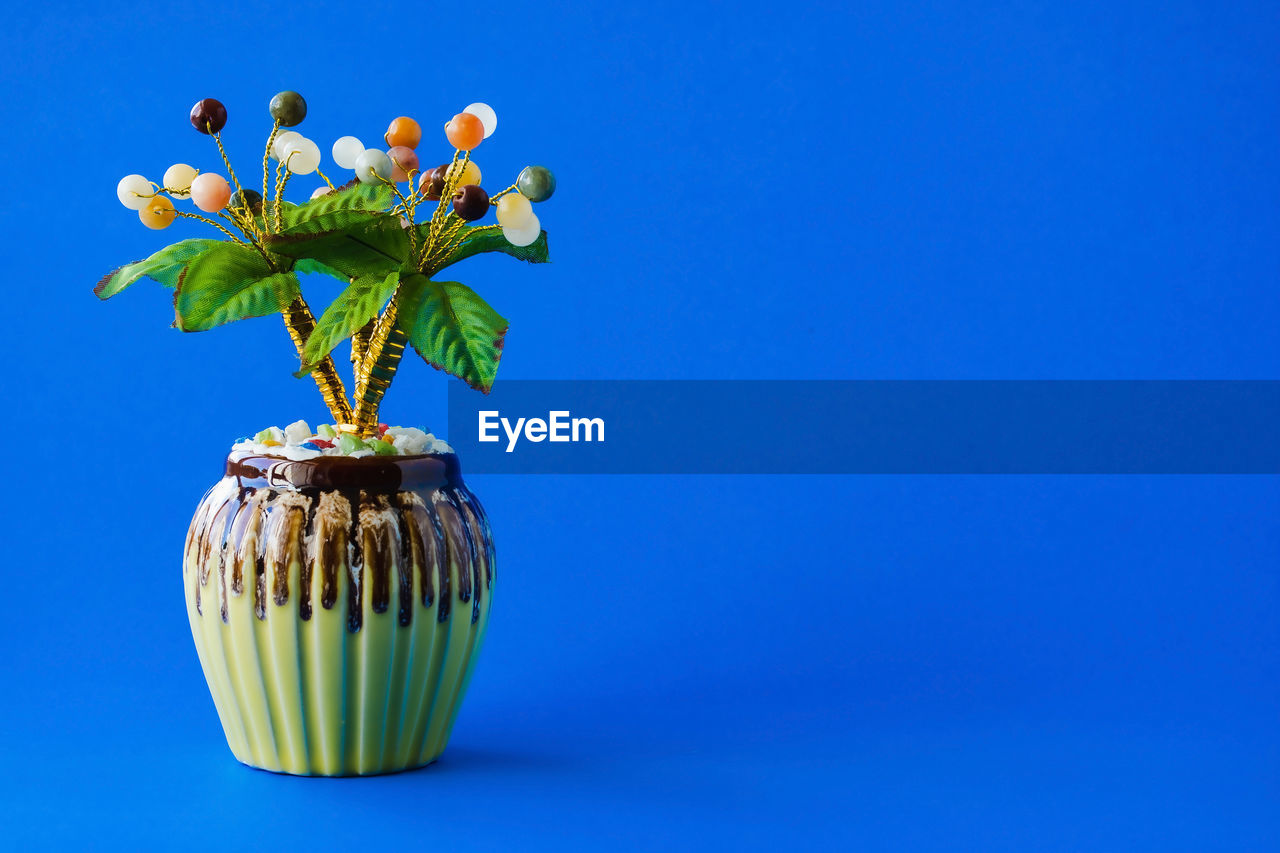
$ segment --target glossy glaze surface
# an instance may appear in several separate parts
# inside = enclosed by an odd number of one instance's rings
[[[471,673],[487,621],[495,569],[492,537],[482,507],[461,481],[456,456],[325,458],[303,461],[235,454],[227,459],[226,474],[201,501],[188,533],[184,563],[184,584],[193,637],[230,746],[239,760],[266,769],[309,775],[346,775],[391,772],[430,763],[443,750]]]

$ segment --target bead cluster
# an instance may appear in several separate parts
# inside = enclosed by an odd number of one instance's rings
[[[408,196],[400,195],[403,205],[411,208],[418,200],[439,201],[446,188],[452,188],[451,208],[459,218],[471,223],[483,218],[492,206],[504,236],[513,246],[525,247],[537,240],[542,228],[531,204],[551,198],[556,184],[554,175],[544,166],[526,166],[512,186],[492,196],[481,185],[481,172],[469,154],[497,128],[497,114],[487,103],[473,103],[445,123],[444,135],[456,152],[452,161],[422,172],[418,150],[424,136],[419,122],[405,115],[392,120],[383,137],[388,149],[368,148],[355,136],[343,136],[333,143],[330,152],[336,166],[353,171],[357,180],[368,185],[409,183]],[[263,206],[262,194],[240,186],[223,152],[231,181],[219,173],[203,172],[182,162],[170,166],[159,185],[138,174],[127,175],[117,185],[117,196],[122,205],[137,212],[142,223],[153,230],[167,228],[178,216],[206,217],[177,211],[172,200],[190,200],[201,212],[215,214],[242,228]],[[301,123],[308,113],[305,99],[295,91],[283,91],[271,98],[268,110],[274,122],[266,156],[287,174],[276,182],[279,197],[288,176],[318,174],[326,181],[310,195],[313,200],[335,190],[320,168],[322,157],[320,145],[291,128]],[[195,129],[215,138],[222,152],[220,133],[227,122],[227,110],[220,101],[208,97],[194,104],[189,115]]]

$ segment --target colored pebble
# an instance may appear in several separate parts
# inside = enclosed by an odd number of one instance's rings
[[[389,427],[386,423],[379,423],[377,428],[380,436],[385,434],[388,431]]]
[[[269,112],[272,118],[282,126],[291,127],[298,125],[304,120],[307,114],[307,107],[305,99],[296,91],[287,90],[274,95],[269,104]]]
[[[333,442],[319,438],[314,438],[307,444],[311,444],[319,448],[326,449],[332,448],[335,444]]]
[[[363,441],[358,437],[349,433],[343,433],[339,439],[337,445],[339,450],[342,454],[347,455],[362,449],[368,449]]]
[[[202,133],[209,134],[216,134],[225,126],[227,119],[227,112],[225,106],[217,100],[212,98],[206,98],[196,103],[192,108],[190,114],[190,121],[195,128]]]
[[[517,187],[520,193],[533,202],[541,202],[551,198],[556,188],[556,180],[554,174],[548,169],[542,166],[529,166],[522,170],[517,179]]]
[[[416,149],[421,140],[422,134],[420,125],[413,119],[406,116],[402,116],[393,119],[384,135],[384,140],[389,147],[401,146]]]
[[[397,455],[397,451],[393,444],[381,439],[372,439],[367,442],[367,446],[374,451],[376,455],[384,456],[387,455]]]
[[[464,151],[470,151],[479,145],[485,137],[483,124],[480,118],[468,113],[458,113],[445,125],[445,133],[449,142],[454,148]]]
[[[317,429],[317,434],[326,438],[331,438],[336,435],[336,431],[333,426],[326,424],[321,424]]]
[[[299,446],[304,449],[318,451],[322,448],[319,445],[312,441],[307,441],[300,444]]]

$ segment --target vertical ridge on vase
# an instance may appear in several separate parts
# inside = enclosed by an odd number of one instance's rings
[[[363,556],[362,582],[365,586],[361,604],[362,608],[361,626],[354,636],[361,650],[361,668],[360,761],[354,771],[362,774],[380,770],[386,733],[384,725],[386,719],[396,620],[389,611],[389,602],[380,601],[381,590],[389,590],[391,544],[387,527],[389,511],[385,496],[362,495],[360,522],[361,552]]]
[[[424,724],[425,708],[435,646],[434,640],[436,627],[435,610],[428,591],[432,584],[431,573],[435,566],[427,561],[425,539],[432,535],[421,497],[413,493],[401,493],[399,500],[401,518],[408,545],[408,571],[412,573],[422,588],[414,595],[414,615],[407,629],[411,639],[408,681],[404,693],[404,706],[401,712],[400,734],[395,751],[395,761],[398,766],[411,766],[416,763]]]
[[[470,534],[476,566],[476,575],[485,588],[485,595],[478,622],[473,627],[473,632],[460,683],[456,689],[453,704],[446,719],[441,749],[448,740],[468,689],[483,645],[492,603],[492,589],[495,572],[494,562],[495,556],[486,516],[476,499],[464,487],[460,487],[454,494],[465,521],[464,527]]]
[[[209,556],[201,547],[200,537],[206,536],[211,515],[223,504],[230,500],[230,495],[226,494],[228,481],[224,480],[206,495],[203,513],[198,512],[193,523],[193,531],[200,525],[194,541],[187,550],[186,559],[190,565],[190,576],[187,581],[192,591],[186,598],[188,615],[198,656],[229,746],[237,757],[249,754],[247,736],[243,720],[237,710],[224,655],[219,638],[210,637],[210,623],[220,625],[220,606],[215,593],[211,607],[200,608],[201,592],[209,577],[205,562]]]
[[[478,615],[472,616],[481,591],[476,588],[476,557],[472,540],[469,534],[462,514],[450,490],[440,490],[433,502],[445,534],[451,574],[457,576],[458,601],[472,606],[459,607],[449,624],[449,645],[462,644],[462,650],[452,656],[441,672],[440,702],[433,710],[427,736],[423,745],[423,755],[437,755],[442,752],[448,736],[448,725],[456,703],[460,700],[460,690],[477,631]]]
[[[262,654],[257,635],[258,584],[256,579],[267,519],[274,493],[269,490],[261,490],[250,499],[251,511],[234,555],[234,565],[242,581],[239,593],[232,590],[226,605],[228,617],[223,627],[230,650],[229,659],[239,680],[238,698],[249,722],[250,746],[260,766],[279,771],[282,766],[271,707],[270,692],[263,672]]]
[[[255,634],[260,648],[264,647],[269,651],[259,658],[265,683],[268,688],[269,708],[274,725],[274,738],[283,767],[288,772],[304,772],[308,765],[305,705],[302,701],[297,622],[287,611],[288,602],[297,597],[301,568],[302,534],[309,499],[298,493],[284,492],[274,501],[266,522],[260,552],[267,573],[258,588],[264,592],[267,600],[258,607],[265,610],[265,617],[256,621]]]
[[[316,771],[331,775],[342,773],[346,763],[345,731],[346,625],[345,608],[337,603],[345,604],[348,568],[346,539],[350,526],[350,508],[346,498],[337,493],[327,492],[319,496],[308,558],[312,563],[312,600],[317,603],[304,630],[304,668],[307,674],[307,700],[311,705],[309,713],[316,722],[317,735],[314,740],[313,754],[317,754]]]
[[[411,645],[412,633],[407,628],[412,622],[412,567],[405,564],[404,555],[403,531],[395,495],[390,498],[384,497],[379,498],[379,517],[380,556],[387,562],[386,568],[389,600],[380,618],[386,625],[390,656],[381,728],[383,733],[378,760],[379,768],[391,768],[395,766],[395,754],[402,735],[401,721]],[[409,622],[404,622],[404,607],[407,598]],[[406,595],[405,581],[406,573],[411,581]]]

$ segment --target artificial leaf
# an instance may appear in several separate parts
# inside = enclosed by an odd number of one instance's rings
[[[323,235],[327,235],[353,228],[366,227],[376,221],[377,217],[381,215],[379,211],[363,210],[348,210],[338,209],[316,214],[287,226],[269,238],[271,242],[288,242]]]
[[[318,320],[315,328],[307,339],[303,354],[304,365],[301,374],[307,373],[336,347],[339,342],[350,337],[378,314],[383,305],[391,298],[399,281],[399,272],[393,272],[383,277],[374,275],[357,277],[331,304]]]
[[[283,310],[299,293],[298,280],[292,272],[278,273],[273,271],[262,256],[250,247],[228,242],[206,251],[185,267],[179,276],[175,298],[176,325],[184,331],[203,331],[228,322],[251,317],[263,316]]]
[[[320,216],[342,211],[358,211],[375,212],[387,210],[391,205],[394,196],[391,187],[383,184],[373,185],[364,184],[357,181],[296,207],[291,211],[285,211],[286,227],[291,227]]]
[[[124,266],[103,277],[96,286],[94,292],[100,299],[107,299],[117,294],[144,277],[148,277],[167,287],[176,287],[179,274],[184,266],[209,248],[223,242],[215,239],[187,239],[160,250],[144,260]]]
[[[544,263],[549,261],[547,235],[544,230],[532,244],[522,247],[514,246],[504,237],[500,226],[464,227],[462,239],[447,257],[426,272],[432,274],[452,264],[481,253],[500,252],[531,263]],[[425,224],[418,228],[426,239],[426,234],[420,230],[429,226]]]
[[[436,282],[417,273],[404,277],[397,299],[398,308],[397,323],[417,352],[430,364],[464,380],[470,386],[486,393],[492,388],[500,359],[508,322],[469,288],[457,281]]]
[[[320,261],[309,258],[303,258],[293,263],[293,272],[301,274],[318,274],[344,281],[348,281],[349,277]]]
[[[408,258],[410,251],[408,236],[396,217],[385,215],[367,215],[369,219],[334,232],[312,235],[273,235],[268,241],[269,251],[299,261],[310,261],[336,271],[343,277],[354,278],[366,275],[385,275],[402,267]]]

